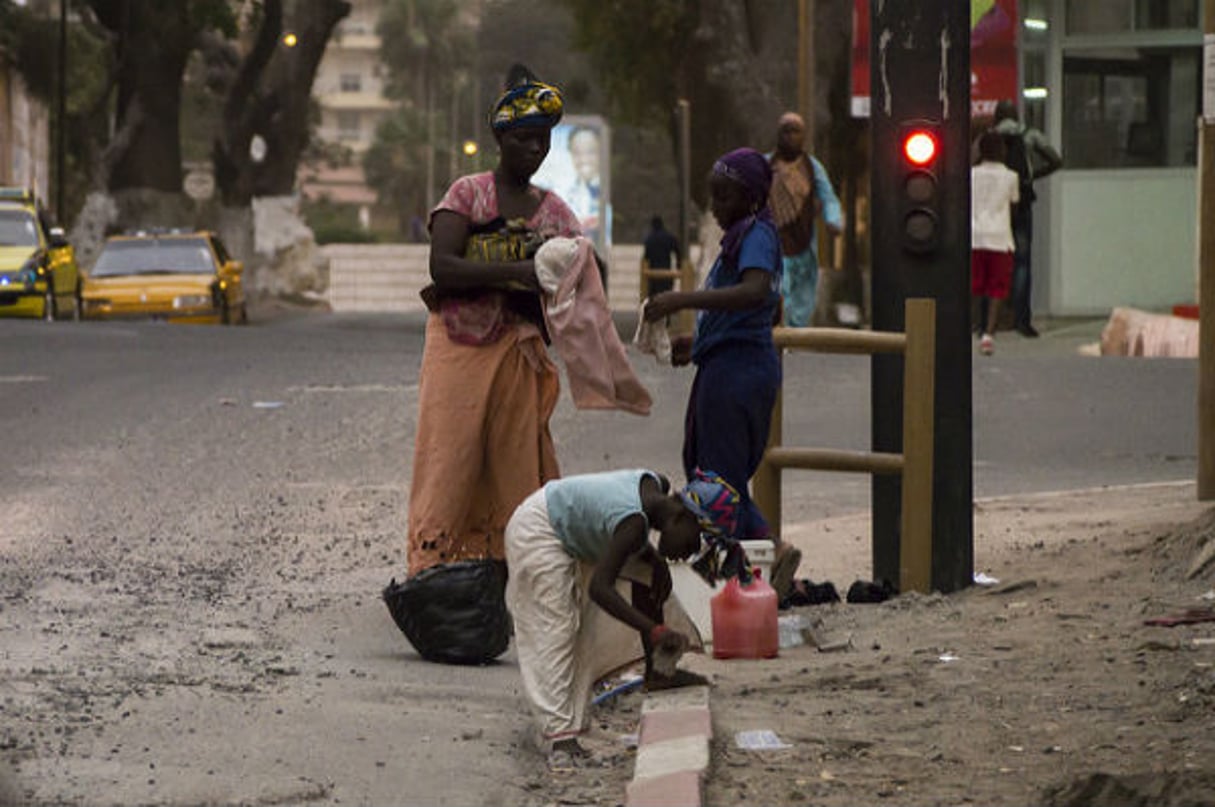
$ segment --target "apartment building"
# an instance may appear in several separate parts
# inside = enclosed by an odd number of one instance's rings
[[[347,147],[353,155],[350,165],[336,168],[324,167],[301,167],[300,192],[309,200],[327,198],[336,203],[359,205],[361,219],[366,223],[377,194],[365,183],[360,158],[372,144],[378,125],[393,108],[394,102],[383,96],[387,70],[380,62],[380,38],[376,32],[384,0],[352,0],[352,11],[338,26],[328,44],[314,81],[313,92],[322,113],[317,135],[325,142]]]

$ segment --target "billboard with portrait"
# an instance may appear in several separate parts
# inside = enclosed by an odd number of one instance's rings
[[[581,221],[584,235],[591,239],[600,255],[607,257],[611,244],[610,145],[610,129],[601,116],[585,115],[567,115],[552,131],[550,153],[531,181],[536,185],[556,193],[570,206]]]

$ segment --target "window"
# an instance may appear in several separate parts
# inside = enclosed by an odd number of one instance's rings
[[[1024,17],[1021,29],[1022,109],[1021,118],[1026,125],[1044,132],[1047,127],[1048,74],[1047,70],[1049,46],[1048,8],[1044,0],[1027,0],[1022,3]]]
[[[1199,15],[1198,0],[1136,0],[1135,28],[1138,30],[1183,29],[1197,28],[1199,24]]]
[[[1130,47],[1094,49],[1074,49],[1065,53],[1063,61],[1063,154],[1067,168],[1146,167],[1196,165],[1197,134],[1194,122],[1198,114],[1201,82],[1201,53],[1198,47]]]
[[[340,111],[337,113],[338,133],[339,140],[346,141],[357,141],[361,138],[360,117],[359,112],[349,111]]]
[[[344,73],[340,75],[340,88],[341,92],[360,92],[362,88],[361,74],[355,73]]]
[[[1193,29],[1199,25],[1198,0],[1068,0],[1066,7],[1066,29],[1068,34],[1103,34],[1150,30]]]

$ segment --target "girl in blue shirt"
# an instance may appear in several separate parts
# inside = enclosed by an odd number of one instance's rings
[[[742,147],[723,156],[714,163],[709,182],[711,211],[724,230],[720,254],[699,291],[666,291],[651,298],[645,309],[646,321],[656,322],[682,309],[699,309],[691,344],[677,341],[673,346],[673,364],[695,363],[697,367],[686,414],[683,460],[686,475],[692,479],[697,468],[715,470],[739,493],[742,500],[735,539],[772,539],[768,523],[749,496],[749,481],[760,464],[768,439],[772,411],[781,380],[780,362],[772,339],[772,328],[779,318],[782,265],[778,234],[767,204],[773,174],[767,160],[756,150]]]

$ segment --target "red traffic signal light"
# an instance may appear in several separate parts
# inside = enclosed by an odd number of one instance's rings
[[[902,160],[902,171],[900,192],[903,221],[902,244],[907,251],[919,254],[932,253],[938,246],[943,212],[940,185],[937,173],[941,142],[941,128],[939,124],[924,120],[906,121],[900,128],[898,143]]]
[[[935,136],[927,130],[921,129],[914,129],[905,134],[903,140],[903,153],[908,161],[917,166],[926,166],[934,160],[937,154],[937,142]]]

